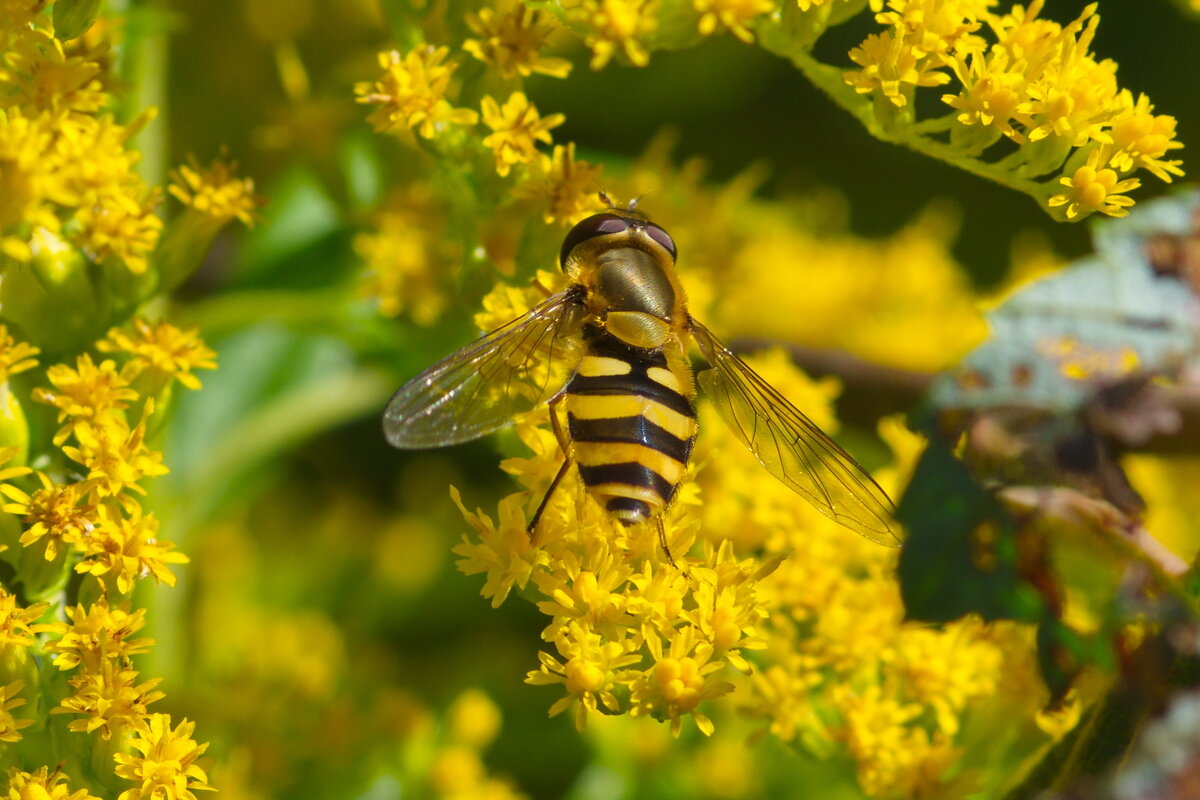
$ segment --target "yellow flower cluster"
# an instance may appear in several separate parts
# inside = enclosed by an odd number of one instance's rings
[[[264,200],[254,194],[254,184],[251,178],[236,178],[236,165],[218,157],[207,169],[200,166],[193,157],[189,157],[188,163],[171,172],[172,181],[167,190],[183,204],[212,219],[214,223],[220,225],[235,218],[248,226],[255,222],[255,210]]]
[[[25,800],[30,797],[38,800],[101,800],[84,789],[80,789],[72,792],[67,785],[70,778],[57,767],[52,771],[44,766],[31,773],[12,767],[8,768],[8,797],[12,800]]]
[[[1089,51],[1100,20],[1093,2],[1075,20],[1065,25],[1040,17],[1045,0],[1033,0],[1026,6],[1014,5],[1008,13],[996,13],[993,0],[891,0],[875,18],[888,29],[870,37],[849,54],[860,69],[844,73],[844,80],[858,92],[883,98],[896,109],[908,107],[916,89],[958,83],[957,91],[942,95],[942,100],[956,111],[945,120],[921,122],[916,130],[949,133],[949,146],[956,156],[978,160],[974,167],[1036,195],[1070,221],[1096,212],[1123,217],[1134,201],[1125,194],[1141,185],[1139,179],[1125,176],[1141,168],[1167,182],[1183,174],[1179,161],[1166,156],[1183,145],[1175,140],[1175,118],[1156,114],[1148,98],[1118,87],[1115,62],[1098,59]],[[1020,147],[1001,160],[985,161],[981,157],[1002,135]],[[1053,195],[1053,183],[1035,184],[1034,179],[1064,167],[1058,183],[1068,188]],[[895,116],[886,106],[876,106],[876,115]]]
[[[557,686],[563,695],[550,707],[553,715],[574,707],[576,723],[582,729],[590,714],[647,716],[666,721],[677,735],[687,717],[706,735],[714,732],[714,716],[735,707],[782,740],[820,754],[839,748],[855,760],[859,783],[870,796],[942,796],[964,779],[953,774],[976,732],[966,729],[976,714],[1006,710],[1033,722],[1047,695],[1038,678],[1025,630],[966,620],[937,629],[906,623],[893,573],[895,552],[854,536],[817,512],[783,485],[764,477],[763,469],[708,408],[701,405],[701,433],[692,471],[664,518],[666,540],[677,566],[668,563],[652,524],[626,529],[610,520],[580,486],[558,488],[541,519],[536,543],[526,533],[529,510],[540,501],[562,458],[543,409],[518,422],[517,434],[533,455],[501,462],[526,490],[500,500],[497,519],[465,507],[456,488],[451,494],[474,533],[455,548],[462,572],[485,575],[483,595],[499,606],[514,590],[531,599],[550,620],[542,636],[555,650],[539,654],[540,667],[526,678],[530,684]],[[836,426],[830,407],[837,386],[811,382],[778,353],[756,361],[756,368],[828,430]],[[893,420],[880,429],[899,461],[876,476],[887,490],[897,492],[922,443]],[[505,289],[490,296],[483,324],[515,313],[537,297]],[[1071,716],[1056,728],[1033,736],[1043,745],[1072,726]],[[712,702],[732,692],[732,703]]]
[[[98,112],[108,102],[98,80],[102,51],[66,56],[63,44],[44,30],[0,20],[0,49],[7,53],[0,67],[0,161],[6,165],[0,176],[0,253],[18,261],[30,261],[44,243],[63,236],[97,262],[113,258],[135,273],[146,272],[148,256],[157,243],[163,222],[153,213],[160,194],[146,185],[134,168],[140,156],[126,144],[153,115],[144,115],[127,127]]]
[[[437,278],[447,271],[443,268],[461,256],[460,248],[445,233],[443,220],[425,185],[413,184],[401,192],[395,193],[375,215],[372,230],[358,234],[352,243],[356,252],[366,265],[362,293],[377,300],[380,313],[391,318],[407,311],[418,324],[429,325],[438,319],[446,305],[446,296]]]
[[[130,732],[138,736],[129,743],[142,756],[118,755],[117,776],[141,781],[142,788],[123,792],[122,798],[164,797],[161,787],[170,787],[170,797],[190,797],[190,789],[206,788],[203,772],[191,762],[205,749],[190,740],[191,724],[184,722],[171,731],[166,715],[150,714],[147,708],[164,695],[156,689],[159,679],[140,680],[131,656],[149,651],[152,640],[133,637],[145,623],[145,609],[131,609],[130,597],[138,580],[149,577],[168,585],[175,585],[170,566],[189,560],[158,534],[159,522],[153,513],[143,512],[138,496],[145,493],[144,480],[166,472],[161,453],[146,444],[147,429],[155,418],[155,397],[165,397],[167,385],[176,380],[190,388],[199,388],[193,370],[215,368],[214,355],[192,331],[182,331],[166,322],[150,323],[136,318],[131,332],[115,328],[95,348],[118,356],[98,363],[85,352],[73,364],[54,364],[46,370],[49,386],[35,389],[34,398],[55,408],[60,427],[53,439],[61,454],[49,468],[35,472],[37,486],[22,488],[21,481],[33,471],[22,466],[3,471],[3,512],[17,516],[25,525],[19,542],[44,563],[96,579],[80,591],[98,599],[66,609],[66,621],[30,626],[45,610],[46,603],[17,612],[11,596],[0,590],[7,619],[4,648],[35,646],[30,630],[48,635],[44,648],[60,671],[74,671],[68,681],[71,691],[51,713],[78,715],[67,729],[122,741]],[[0,362],[29,370],[35,349],[17,343],[0,328]],[[37,780],[46,791],[62,789],[59,776],[21,774],[10,777],[10,787]],[[26,579],[27,591],[39,591]],[[8,699],[6,710],[20,704]],[[12,735],[21,725],[9,725]]]
[[[481,100],[482,123],[492,132],[479,138],[478,148],[492,152],[498,177],[514,179],[513,193],[544,203],[546,219],[564,225],[576,221],[580,210],[597,189],[598,167],[574,159],[574,146],[555,146],[549,155],[538,149],[538,144],[553,144],[550,131],[566,119],[560,114],[542,115],[521,90],[512,91],[503,102],[487,94]],[[481,120],[479,111],[453,107],[447,97],[451,89],[450,79],[458,64],[447,62],[449,48],[422,45],[403,55],[393,50],[378,57],[386,72],[377,82],[356,84],[357,101],[379,106],[368,118],[378,132],[416,129],[425,139],[432,139],[453,125],[471,127]],[[518,3],[468,18],[473,31],[485,38],[465,40],[463,48],[505,79],[539,73],[560,77],[568,75],[562,60],[540,56],[540,49],[554,28],[552,22]]]

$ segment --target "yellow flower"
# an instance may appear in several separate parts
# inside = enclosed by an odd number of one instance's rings
[[[561,662],[545,652],[539,652],[540,668],[527,674],[526,682],[532,685],[562,684],[568,694],[551,706],[550,716],[557,715],[578,702],[575,721],[577,730],[585,730],[588,711],[596,712],[601,705],[610,712],[618,712],[622,707],[613,691],[625,676],[625,668],[640,661],[642,657],[633,652],[637,642],[629,640],[604,640],[597,634],[591,632],[583,625],[572,623],[563,627],[555,640],[556,647],[565,660]]]
[[[945,791],[943,775],[958,760],[959,752],[943,734],[931,737],[924,729],[911,724],[922,712],[921,706],[887,697],[877,685],[859,691],[848,684],[840,684],[834,691],[835,702],[843,718],[848,749],[858,762],[858,778],[863,791],[872,797],[908,797],[937,796]]]
[[[575,160],[575,143],[571,142],[566,145],[555,145],[551,156],[540,154],[534,165],[531,177],[514,189],[516,196],[531,198],[544,202],[546,209],[543,214],[543,221],[565,227],[573,224],[594,211],[596,197],[603,168],[585,161]]]
[[[63,364],[52,365],[47,371],[47,377],[55,389],[39,389],[34,392],[34,399],[58,407],[58,423],[68,422],[55,435],[54,444],[62,444],[78,422],[101,419],[129,408],[129,403],[138,398],[138,393],[128,386],[132,375],[128,369],[117,370],[114,360],[104,360],[97,366],[89,354],[85,353],[77,357],[75,369]]]
[[[701,15],[698,24],[699,33],[710,36],[720,28],[726,28],[743,42],[749,43],[753,41],[753,33],[747,28],[745,23],[774,10],[775,4],[770,0],[693,0],[693,7]]]
[[[594,71],[605,67],[617,52],[621,52],[634,66],[645,66],[650,60],[643,40],[658,29],[658,0],[583,0],[568,11],[570,19],[586,29],[585,43],[594,51],[590,66]]]
[[[190,560],[182,553],[172,552],[175,543],[157,537],[159,522],[152,514],[144,514],[136,504],[128,503],[127,514],[105,502],[97,509],[97,525],[85,542],[84,557],[75,567],[77,572],[99,576],[113,574],[118,592],[128,595],[132,591],[135,580],[152,576],[158,582],[174,587],[175,577],[166,565],[186,563]]]
[[[0,741],[13,743],[21,740],[22,736],[18,731],[33,724],[33,719],[19,719],[8,713],[13,709],[26,704],[26,700],[17,696],[24,687],[24,681],[18,680],[0,688]]]
[[[654,667],[645,671],[633,686],[631,696],[633,716],[649,715],[659,719],[670,719],[672,735],[680,734],[684,715],[690,715],[699,730],[707,736],[712,734],[715,726],[707,716],[696,710],[703,700],[719,697],[733,690],[732,685],[718,678],[725,665],[720,661],[712,661],[713,651],[712,645],[698,640],[696,629],[689,625],[674,631],[669,639],[669,648],[664,651],[662,640],[655,636],[649,637],[646,641]]]
[[[111,256],[120,260],[135,274],[142,274],[149,268],[148,255],[155,249],[163,224],[153,210],[158,201],[157,191],[145,192],[133,188],[122,191],[111,191],[98,194],[80,208],[75,216],[82,228],[72,239],[92,260],[101,261]]]
[[[11,484],[0,484],[0,493],[9,499],[0,509],[7,513],[18,515],[27,526],[19,542],[27,548],[46,536],[44,558],[50,562],[58,557],[60,545],[81,548],[93,526],[95,506],[86,501],[89,486],[85,483],[57,484],[47,475],[39,471],[37,475],[42,486],[31,495]]]
[[[1027,129],[1033,129],[1037,124],[1032,115],[1033,104],[1028,95],[1027,86],[1029,78],[1023,71],[1008,70],[1009,56],[1007,51],[1001,50],[988,59],[981,54],[972,53],[968,59],[955,59],[953,64],[956,73],[964,88],[958,95],[946,94],[942,96],[943,102],[960,111],[956,118],[963,125],[980,124],[994,128],[1019,144],[1027,142],[1025,136],[1013,127],[1012,121],[1016,121]]]
[[[146,423],[154,407],[153,398],[146,400],[141,421],[132,429],[120,418],[112,416],[103,417],[95,422],[80,421],[74,425],[73,432],[78,442],[78,447],[62,447],[65,455],[90,469],[87,476],[91,488],[99,497],[114,497],[127,490],[145,494],[145,489],[136,484],[144,477],[153,477],[170,472],[162,462],[162,454],[145,446]]]
[[[56,232],[61,226],[53,204],[74,202],[75,198],[70,192],[54,159],[48,157],[56,137],[54,121],[47,116],[27,117],[18,109],[7,109],[0,117],[0,163],[5,167],[0,172],[0,252],[21,262],[33,258],[27,231],[41,226]]]
[[[1078,19],[1061,29],[1052,39],[1057,46],[1029,86],[1033,112],[1040,124],[1028,132],[1030,141],[1037,141],[1053,133],[1079,147],[1090,140],[1107,141],[1103,127],[1117,111],[1116,63],[1109,60],[1097,62],[1088,51],[1099,21],[1095,2],[1085,8]],[[1025,25],[1033,24],[1031,19],[1035,10],[1032,6]]]
[[[57,768],[51,773],[48,767],[43,766],[33,773],[22,771],[14,767],[8,768],[8,787],[7,800],[100,800],[83,789],[71,792],[67,786],[68,776]]]
[[[453,741],[470,748],[481,749],[490,744],[499,732],[501,724],[501,716],[499,708],[481,690],[474,689],[463,692],[456,698],[447,712],[446,729],[448,737]]]
[[[141,755],[115,753],[117,776],[139,784],[121,793],[118,800],[195,800],[194,790],[212,790],[205,772],[197,762],[208,747],[207,743],[198,744],[192,737],[195,724],[184,718],[172,731],[170,716],[166,714],[152,714],[128,745]]]
[[[106,740],[128,729],[139,730],[146,728],[147,707],[166,695],[154,689],[162,678],[156,678],[137,684],[138,674],[134,669],[105,669],[102,673],[83,672],[69,680],[75,694],[62,700],[59,706],[51,709],[51,714],[81,714],[84,718],[71,721],[67,726],[70,731],[90,733],[97,732]]]
[[[199,337],[197,328],[180,329],[165,320],[152,324],[139,317],[133,320],[133,336],[116,327],[110,330],[106,339],[97,343],[97,349],[103,352],[127,352],[133,356],[122,370],[122,375],[131,379],[146,370],[168,380],[175,378],[188,389],[198,390],[201,386],[200,382],[192,373],[193,369],[216,369],[215,352],[208,348]]]
[[[425,138],[432,138],[449,125],[474,125],[479,118],[474,110],[453,108],[445,97],[455,65],[442,63],[449,53],[449,48],[421,45],[403,55],[395,50],[379,54],[378,60],[385,73],[374,83],[361,82],[355,85],[358,102],[380,105],[367,119],[379,133],[401,127],[415,129]]]
[[[5,100],[6,105],[21,107],[29,111],[92,113],[104,107],[109,101],[99,79],[101,68],[99,61],[105,54],[101,51],[83,56],[65,54],[62,42],[42,30],[26,28],[19,31],[4,61],[8,69],[0,68],[0,83],[8,83],[16,88],[16,93]]]
[[[447,304],[447,296],[438,278],[446,265],[461,262],[461,247],[445,234],[444,217],[430,198],[427,188],[409,188],[407,193],[392,198],[374,218],[374,230],[358,234],[353,241],[354,250],[365,263],[365,276],[361,291],[378,302],[380,314],[391,317],[405,312],[418,324],[431,325],[439,319]]]
[[[566,120],[564,114],[555,114],[542,118],[534,105],[530,103],[523,92],[514,92],[501,108],[489,94],[482,99],[482,114],[484,123],[495,132],[483,139],[483,144],[495,152],[497,173],[503,177],[508,175],[512,166],[532,162],[538,155],[536,142],[551,143],[551,129],[560,125]]]
[[[131,612],[122,608],[110,609],[104,600],[93,604],[86,609],[81,604],[65,609],[69,622],[60,622],[47,626],[45,630],[60,637],[47,643],[46,652],[54,655],[53,664],[62,670],[69,670],[82,665],[86,671],[99,673],[108,663],[125,664],[131,656],[148,652],[154,641],[148,638],[132,638],[145,624],[146,609],[139,608]]]
[[[1128,208],[1136,202],[1123,194],[1140,187],[1140,180],[1135,178],[1118,181],[1117,173],[1113,169],[1103,168],[1105,148],[1098,148],[1090,153],[1086,164],[1076,169],[1071,177],[1061,176],[1059,182],[1071,191],[1051,196],[1047,201],[1051,208],[1067,205],[1065,213],[1067,219],[1072,220],[1098,211],[1111,217],[1122,217],[1128,215]]]
[[[237,164],[217,157],[207,169],[201,168],[195,158],[189,155],[187,163],[170,172],[172,181],[167,190],[182,203],[222,223],[234,218],[251,227],[256,218],[256,209],[264,203],[265,199],[254,194],[254,182],[252,178],[236,178]]]
[[[1111,166],[1121,172],[1130,171],[1136,167],[1143,167],[1165,182],[1171,182],[1171,175],[1183,176],[1179,161],[1166,161],[1161,158],[1170,150],[1182,148],[1183,144],[1175,140],[1176,118],[1166,115],[1153,115],[1153,107],[1145,95],[1140,95],[1134,104],[1128,90],[1122,90],[1120,100],[1124,108],[1111,122],[1110,136],[1114,154],[1110,161]]]
[[[480,541],[477,545],[465,537],[462,543],[454,548],[454,552],[462,557],[457,566],[466,575],[487,573],[487,581],[482,591],[483,596],[492,598],[492,607],[497,607],[503,603],[514,586],[522,590],[529,580],[535,567],[547,564],[548,556],[544,551],[531,545],[526,527],[526,519],[520,508],[521,496],[511,495],[500,502],[500,521],[498,525],[482,512],[470,513],[463,504],[459,491],[453,485],[450,490],[452,498],[466,520],[479,533]]]
[[[891,102],[898,107],[905,106],[913,89],[919,86],[937,86],[949,82],[950,76],[935,69],[940,65],[936,61],[918,58],[912,46],[889,31],[871,35],[859,46],[849,52],[850,59],[860,65],[862,70],[844,72],[843,79],[859,93],[864,94],[879,91]]]
[[[500,0],[495,9],[485,7],[477,13],[468,12],[466,16],[467,25],[480,39],[465,39],[462,48],[478,59],[495,67],[506,80],[519,75],[525,77],[537,73],[565,79],[573,65],[566,59],[542,56],[540,52],[549,37],[560,28],[552,18],[539,11],[528,8],[519,0]]]
[[[24,342],[18,342],[9,333],[6,325],[0,324],[0,384],[7,382],[10,376],[34,368],[39,363],[35,357],[41,351],[36,347]]]
[[[16,598],[0,585],[0,648],[17,647],[28,647],[34,644],[32,625],[45,611],[48,603],[37,603],[26,608],[18,607]]]

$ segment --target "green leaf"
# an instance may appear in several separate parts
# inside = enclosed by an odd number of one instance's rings
[[[1018,553],[1015,522],[998,500],[975,482],[965,465],[943,444],[934,439],[920,458],[909,486],[897,508],[897,518],[909,532],[898,563],[898,576],[907,618],[929,622],[947,622],[975,612],[987,620],[1003,619],[1036,620],[1041,614],[1041,600],[1020,577],[1017,564]]]

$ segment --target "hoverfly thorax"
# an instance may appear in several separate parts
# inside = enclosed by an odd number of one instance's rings
[[[630,345],[647,348],[661,347],[669,334],[673,322],[683,318],[683,295],[674,273],[676,250],[674,242],[665,230],[630,209],[615,209],[583,219],[566,235],[560,257],[563,270],[586,289],[588,307],[611,332]]]

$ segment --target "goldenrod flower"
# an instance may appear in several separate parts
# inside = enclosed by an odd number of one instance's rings
[[[47,766],[42,766],[35,772],[26,772],[13,767],[8,768],[8,789],[7,800],[100,800],[83,788],[72,792],[67,785],[69,777],[56,767],[52,773]]]
[[[446,730],[450,739],[460,744],[477,750],[485,747],[493,741],[501,726],[501,716],[499,708],[485,693],[479,690],[467,690],[457,697],[447,711]]]
[[[9,332],[6,325],[0,324],[0,384],[5,383],[11,375],[26,371],[36,366],[38,362],[35,356],[40,353],[40,349],[25,342],[18,342]]]
[[[9,743],[20,741],[22,737],[18,731],[33,724],[33,719],[18,719],[9,713],[12,709],[17,708],[26,704],[26,699],[17,696],[24,687],[24,681],[18,680],[12,682],[5,686],[0,687],[0,741]]]
[[[714,650],[712,645],[700,640],[694,627],[689,625],[674,630],[669,638],[669,647],[664,649],[662,640],[655,636],[647,637],[646,644],[654,665],[643,672],[632,687],[631,697],[632,707],[630,712],[633,716],[648,715],[661,720],[670,720],[672,735],[680,734],[684,715],[690,715],[700,731],[707,736],[713,733],[715,727],[708,717],[697,710],[702,701],[719,697],[733,690],[733,685],[718,678],[725,664],[718,660],[713,661]]]
[[[66,186],[57,164],[47,156],[57,136],[52,119],[45,117],[27,117],[18,109],[7,109],[0,117],[0,162],[5,166],[0,172],[0,251],[17,261],[26,261],[33,257],[25,230],[40,227],[58,231],[60,224],[53,204],[75,202],[75,197]]]
[[[406,313],[420,325],[430,325],[439,319],[447,304],[447,295],[442,286],[439,274],[444,266],[461,260],[460,246],[444,234],[444,222],[436,206],[431,206],[426,188],[409,188],[408,193],[390,200],[375,216],[373,230],[356,235],[353,241],[354,250],[365,263],[362,293],[376,301],[381,314],[391,317]]]
[[[626,668],[641,661],[641,656],[634,652],[638,645],[636,639],[606,640],[580,623],[568,623],[557,635],[555,645],[566,661],[561,661],[544,652],[539,652],[540,668],[527,674],[526,682],[532,685],[547,685],[562,684],[567,694],[552,705],[549,712],[551,716],[561,713],[577,703],[575,722],[577,729],[585,730],[588,712],[596,712],[601,705],[609,712],[618,712],[622,707],[614,692],[633,673]]]
[[[79,209],[75,217],[81,224],[80,232],[72,238],[92,260],[101,261],[110,256],[118,258],[135,274],[144,273],[148,268],[148,256],[156,247],[163,223],[153,210],[158,200],[157,192],[146,193],[134,188],[129,190],[107,192],[97,195]]]
[[[137,484],[143,478],[166,474],[169,470],[162,462],[162,454],[145,446],[146,423],[154,405],[152,399],[147,399],[141,421],[131,429],[121,418],[109,416],[95,422],[77,421],[72,429],[79,446],[65,446],[62,451],[70,458],[88,468],[87,478],[91,488],[100,497],[114,497],[127,490],[145,495],[145,489]]]
[[[100,419],[115,412],[128,409],[130,403],[138,398],[138,393],[130,387],[131,373],[127,368],[117,372],[115,360],[107,359],[97,365],[88,353],[77,356],[76,369],[64,364],[52,365],[47,371],[47,377],[55,389],[36,389],[33,396],[37,400],[59,408],[58,423],[68,422],[56,434],[54,441],[58,444],[65,440],[77,422]]]
[[[693,7],[701,15],[698,24],[698,31],[704,35],[710,35],[721,29],[727,29],[743,42],[749,43],[753,41],[753,34],[745,23],[774,10],[775,4],[770,0],[693,0]]]
[[[133,335],[118,328],[111,329],[106,338],[97,343],[96,348],[103,352],[124,352],[132,356],[122,370],[122,376],[131,379],[148,370],[158,379],[177,380],[188,389],[197,390],[202,386],[191,370],[216,368],[216,353],[205,345],[195,327],[181,329],[164,320],[152,324],[139,317],[132,321]]]
[[[843,79],[861,95],[879,90],[890,102],[899,107],[905,106],[913,89],[919,86],[937,86],[949,82],[950,76],[936,69],[941,64],[932,60],[919,58],[911,44],[902,39],[896,38],[892,32],[870,35],[860,46],[850,50],[849,57],[863,68],[858,71],[849,71],[843,74]]]
[[[367,117],[377,132],[386,132],[400,127],[415,129],[425,138],[432,138],[448,125],[474,125],[478,119],[477,113],[469,109],[452,107],[446,99],[450,78],[457,65],[443,63],[449,53],[449,48],[421,45],[403,55],[395,50],[379,54],[378,60],[385,74],[373,83],[362,82],[355,85],[358,102],[375,104],[381,106]]]
[[[17,89],[14,95],[5,99],[5,105],[19,107],[30,111],[71,112],[84,114],[96,112],[107,104],[108,97],[100,82],[102,51],[82,56],[77,55],[67,56],[61,42],[46,31],[29,28],[19,29],[0,68],[0,84],[8,83]]]
[[[463,505],[459,491],[453,485],[450,490],[452,499],[466,520],[479,534],[480,542],[476,544],[465,537],[462,543],[454,548],[454,552],[463,557],[458,563],[459,569],[467,575],[487,573],[487,580],[482,591],[483,596],[491,599],[493,608],[501,605],[513,588],[523,589],[529,580],[535,567],[547,564],[548,556],[543,550],[533,547],[529,540],[525,516],[521,509],[522,498],[518,495],[511,495],[500,502],[500,520],[498,525],[482,512],[472,513]]]
[[[502,107],[489,95],[482,99],[482,121],[495,132],[483,139],[483,144],[495,152],[497,173],[503,177],[508,175],[512,166],[532,162],[538,155],[537,142],[551,143],[552,139],[549,131],[565,122],[564,114],[552,114],[543,118],[523,92],[514,92]]]
[[[958,95],[946,94],[942,96],[943,102],[960,111],[956,118],[963,125],[981,124],[992,127],[1019,144],[1026,142],[1026,137],[1012,125],[1013,120],[1029,130],[1038,126],[1032,114],[1033,103],[1028,94],[1029,77],[1024,71],[1007,69],[1011,57],[1006,50],[1000,50],[988,58],[974,52],[967,59],[957,58],[951,64],[964,88]]]
[[[236,178],[237,163],[220,158],[215,158],[207,169],[201,167],[193,156],[189,156],[186,164],[172,170],[170,174],[172,180],[167,190],[183,204],[204,214],[223,224],[235,217],[247,226],[254,225],[256,209],[264,203],[264,199],[254,194],[254,182],[252,178]]]
[[[45,612],[48,603],[37,603],[25,608],[18,606],[16,597],[0,585],[0,648],[33,646],[34,642],[32,624]]]
[[[99,673],[110,664],[124,664],[134,655],[149,652],[154,640],[147,638],[132,638],[145,624],[146,609],[138,608],[131,612],[121,608],[111,609],[104,600],[93,604],[86,609],[81,604],[65,609],[69,622],[59,622],[43,627],[45,632],[58,635],[58,639],[47,642],[46,651],[54,655],[53,664],[61,670],[69,670],[81,666],[86,671]]]
[[[1143,93],[1134,104],[1130,91],[1122,90],[1118,101],[1125,107],[1111,122],[1110,138],[1114,153],[1109,163],[1115,169],[1121,172],[1128,172],[1137,167],[1144,168],[1165,182],[1171,182],[1173,176],[1182,176],[1181,161],[1165,161],[1161,157],[1171,150],[1181,148],[1183,144],[1175,140],[1176,119],[1170,115],[1153,115],[1154,107]]]
[[[844,735],[850,752],[858,762],[859,783],[866,794],[875,797],[901,796],[916,797],[939,793],[943,786],[943,776],[958,759],[960,751],[951,745],[949,737],[939,734],[930,736],[926,730],[912,724],[923,711],[920,705],[903,702],[885,695],[881,686],[871,686],[860,690],[849,684],[840,684],[833,693],[837,707],[844,720]]]
[[[570,142],[566,145],[555,145],[551,155],[540,154],[534,164],[531,177],[514,189],[516,196],[536,199],[545,204],[544,221],[565,227],[575,223],[594,210],[596,194],[599,188],[603,167],[575,159],[575,142]]]
[[[21,517],[26,526],[19,542],[27,548],[46,536],[44,556],[49,562],[57,558],[61,546],[81,548],[94,524],[95,506],[87,501],[88,485],[83,483],[56,484],[46,473],[38,471],[37,476],[43,487],[29,494],[12,484],[0,484],[0,491],[10,502],[4,504],[0,510]]]
[[[172,730],[170,716],[166,714],[152,714],[128,745],[141,755],[115,753],[117,776],[139,784],[121,793],[118,800],[195,800],[194,790],[213,790],[208,784],[207,775],[197,762],[208,747],[208,743],[197,743],[192,737],[195,723],[184,719]]]
[[[586,28],[585,43],[594,51],[590,66],[595,71],[607,65],[614,55],[620,52],[635,66],[645,66],[649,61],[649,55],[643,40],[658,29],[658,0],[583,0],[568,11],[570,19]]]
[[[569,74],[572,65],[566,59],[542,56],[540,52],[549,37],[561,28],[553,19],[541,11],[528,8],[519,0],[500,0],[495,9],[483,7],[478,13],[468,12],[465,18],[468,26],[480,39],[465,39],[461,47],[476,58],[495,67],[505,79],[510,79],[518,75],[526,77],[535,73],[564,78]]]
[[[175,577],[167,565],[188,563],[188,556],[173,551],[174,543],[157,537],[159,522],[152,514],[144,514],[137,504],[128,503],[124,512],[109,502],[98,506],[96,527],[86,541],[82,560],[75,567],[75,571],[98,577],[111,574],[120,593],[127,595],[133,590],[134,580],[150,576],[160,583],[174,587]]]
[[[75,691],[73,695],[63,699],[59,706],[51,709],[51,714],[81,714],[84,718],[71,721],[67,726],[70,731],[90,733],[97,732],[106,740],[126,730],[143,730],[147,727],[148,706],[165,696],[163,692],[155,690],[162,678],[154,678],[137,684],[138,674],[135,670],[124,668],[112,668],[99,673],[82,672],[68,681]]]
[[[1140,186],[1140,180],[1135,178],[1119,180],[1115,170],[1103,168],[1105,148],[1098,148],[1090,153],[1086,164],[1076,169],[1071,177],[1062,176],[1058,181],[1068,187],[1070,191],[1052,196],[1047,201],[1050,208],[1066,205],[1066,219],[1072,219],[1098,211],[1112,217],[1122,217],[1128,214],[1128,208],[1136,202],[1123,194]]]

